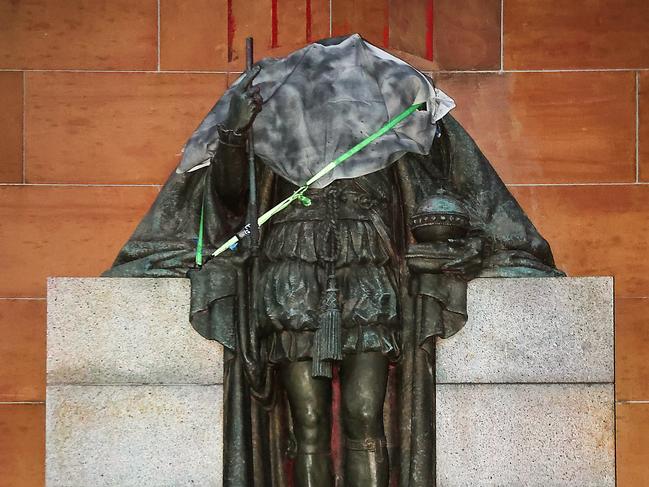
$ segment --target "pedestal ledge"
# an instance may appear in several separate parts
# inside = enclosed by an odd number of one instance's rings
[[[48,331],[47,378],[48,384],[219,384],[223,382],[223,349],[218,343],[203,339],[189,324],[190,283],[188,279],[168,278],[161,279],[135,278],[53,278],[48,280]]]
[[[614,382],[614,336],[613,279],[609,277],[568,278],[543,278],[477,279],[469,283],[467,306],[469,319],[465,327],[451,338],[437,341],[437,383],[513,383],[526,382],[559,383],[563,382],[610,383]]]

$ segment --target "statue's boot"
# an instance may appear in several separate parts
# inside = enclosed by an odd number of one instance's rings
[[[363,440],[354,440],[346,439],[345,447],[346,451],[345,462],[345,487],[388,487],[389,481],[389,464],[385,438],[367,438]]]
[[[334,485],[332,470],[331,452],[321,452],[311,453],[297,452],[295,460],[295,467],[294,471],[296,487],[333,487]]]

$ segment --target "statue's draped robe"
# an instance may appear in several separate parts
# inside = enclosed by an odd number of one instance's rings
[[[403,214],[402,240],[395,242],[399,262],[402,333],[402,358],[392,369],[386,402],[388,419],[386,427],[390,454],[391,472],[400,487],[428,487],[435,484],[434,357],[431,353],[436,336],[447,337],[458,331],[466,321],[466,279],[474,276],[441,275],[424,290],[424,298],[434,303],[423,318],[416,310],[418,299],[410,294],[408,286],[412,278],[403,262],[406,249],[412,238],[407,222],[414,209],[441,186],[452,191],[468,208],[474,233],[484,240],[487,250],[479,276],[558,276],[550,249],[467,133],[451,116],[447,115],[439,123],[441,137],[435,140],[429,155],[406,154],[392,165],[398,181]],[[219,341],[226,348],[225,383],[226,397],[224,487],[289,486],[287,465],[290,461],[290,419],[284,396],[280,388],[263,404],[252,398],[237,355],[236,328],[240,310],[247,305],[240,289],[239,270],[227,256],[211,260],[199,271],[188,271],[193,267],[202,203],[205,208],[205,254],[210,253],[243,224],[244,201],[239,209],[224,205],[211,182],[223,161],[215,160],[213,164],[198,171],[171,175],[151,208],[104,276],[127,277],[190,277],[192,286],[190,320],[195,329],[206,338]],[[265,167],[260,178],[259,196],[262,207],[269,208],[274,175]]]

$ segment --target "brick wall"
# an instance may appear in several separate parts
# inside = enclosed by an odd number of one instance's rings
[[[649,4],[644,0],[402,0],[136,0],[92,1],[0,0],[0,321],[0,487],[43,486],[44,472],[45,277],[50,276],[92,276],[107,268],[177,162],[181,146],[209,108],[241,68],[244,37],[254,33],[258,55],[280,55],[321,37],[358,31],[379,46],[390,48],[436,76],[439,85],[457,100],[456,116],[469,130],[553,248],[559,266],[572,275],[615,275],[617,299],[617,436],[619,486],[645,486],[649,481],[649,322],[649,260],[646,256],[649,230],[649,103],[644,97],[649,88]]]

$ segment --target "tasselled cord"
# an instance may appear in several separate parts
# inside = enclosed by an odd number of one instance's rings
[[[326,200],[328,223],[328,227],[329,255],[327,261],[327,280],[326,287],[338,290],[336,274],[336,263],[338,259],[338,253],[340,238],[338,226],[338,206],[340,193],[337,188],[331,188],[328,192]]]

